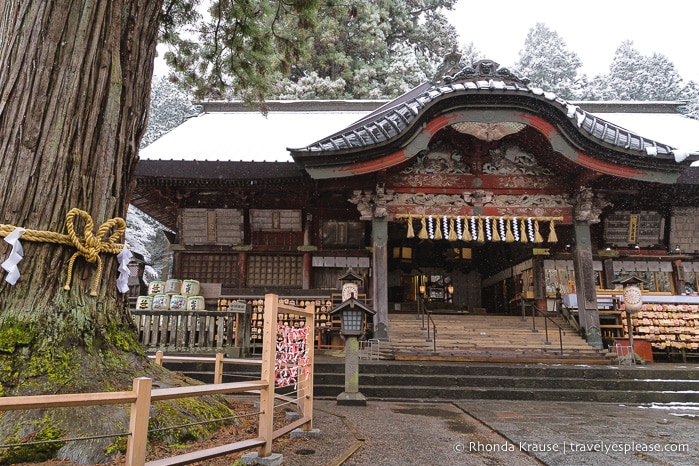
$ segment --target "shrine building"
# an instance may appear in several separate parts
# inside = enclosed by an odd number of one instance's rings
[[[630,273],[642,278],[644,314],[635,317],[633,332],[651,342],[655,350],[699,351],[699,122],[677,112],[683,102],[571,102],[538,88],[488,59],[465,65],[458,55],[449,55],[432,80],[391,101],[272,101],[266,115],[236,102],[204,102],[203,111],[141,151],[132,203],[173,231],[173,277],[220,284],[220,298],[256,300],[271,291],[292,301],[314,300],[328,311],[343,275],[350,269],[363,279],[361,292],[376,313],[370,336],[383,341],[392,338],[391,315],[415,311],[422,297],[429,312],[492,316],[519,315],[524,300],[545,313],[560,313],[560,302],[573,314],[588,345],[600,348],[625,335],[622,295],[615,281]],[[659,321],[660,312],[667,320],[680,316],[684,328]]]

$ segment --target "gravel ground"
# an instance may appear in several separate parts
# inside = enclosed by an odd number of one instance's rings
[[[537,465],[542,463],[525,453],[502,448],[497,451],[499,446],[507,445],[506,439],[470,416],[452,403],[410,403],[368,402],[366,407],[338,406],[335,401],[316,400],[314,407],[314,427],[320,429],[320,437],[276,443],[273,452],[283,454],[284,465],[311,466],[342,465],[402,466],[408,464],[456,465]]]
[[[677,403],[642,405],[599,403],[469,400],[450,403],[426,402],[389,402],[369,401],[365,407],[338,406],[336,400],[315,400],[313,427],[320,433],[316,437],[300,438],[287,434],[274,441],[272,452],[283,455],[283,465],[299,466],[366,465],[378,466],[429,465],[535,465],[566,466],[570,464],[605,466],[609,464],[658,465],[699,465],[699,432],[696,428],[699,417],[699,406],[692,403]],[[240,439],[255,437],[257,427],[255,417],[244,417],[241,425],[224,427],[209,439],[188,445],[186,451],[206,449]],[[148,460],[160,459],[183,453],[183,448],[152,445]],[[236,410],[241,415],[256,412],[255,397],[235,399]],[[198,463],[203,466],[229,466],[236,463],[241,454],[233,454]],[[288,424],[285,414],[292,406],[283,406],[275,417],[275,428]],[[49,461],[41,466],[68,466],[69,462]],[[123,466],[124,462],[121,456],[104,466]],[[618,451],[617,446],[634,447],[632,451]]]

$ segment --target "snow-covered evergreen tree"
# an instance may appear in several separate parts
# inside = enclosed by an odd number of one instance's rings
[[[167,246],[168,244],[165,234],[166,228],[154,219],[132,205],[129,205],[126,222],[127,222],[126,241],[132,251],[136,252],[142,255],[146,265],[144,275],[146,283],[152,280],[158,280],[169,277],[169,267],[171,263]]]
[[[151,143],[183,122],[198,111],[197,107],[192,104],[192,98],[164,77],[154,77],[152,82],[150,106],[148,124],[141,144],[142,148]],[[170,262],[167,256],[167,241],[164,233],[167,229],[154,219],[130,204],[126,220],[127,225],[126,238],[131,250],[142,255],[146,264],[144,276],[145,281],[157,279],[168,275],[167,267]]]
[[[175,127],[181,124],[187,118],[197,113],[198,109],[192,102],[192,97],[165,78],[163,77],[154,77],[152,82],[150,106],[148,124],[143,138],[141,142],[141,148],[145,147]]]
[[[460,52],[462,55],[461,62],[467,65],[470,65],[480,60],[490,58],[485,56],[481,51],[477,49],[473,42],[473,41],[463,44],[462,48]],[[501,65],[509,68],[510,64],[506,65],[501,63]]]
[[[298,61],[290,76],[276,78],[275,98],[302,98],[306,99],[349,98],[368,99],[395,97],[431,78],[436,66],[457,41],[457,32],[440,11],[453,8],[456,0],[404,0],[382,1],[348,0],[340,3],[330,2],[321,10],[317,33],[312,37],[313,45],[310,55]]]
[[[688,102],[682,109],[684,114],[692,118],[699,120],[699,83],[690,80],[684,88],[682,98]]]
[[[655,53],[650,56],[644,56],[633,46],[633,41],[628,40],[621,43],[617,49],[610,65],[608,74],[596,76],[591,85],[591,94],[594,98],[602,100],[638,100],[642,101],[657,100],[675,100],[681,98],[685,85],[681,77],[670,60],[664,55]]]
[[[579,95],[579,80],[578,71],[583,64],[576,53],[568,50],[566,44],[556,31],[550,29],[543,23],[538,23],[530,29],[525,40],[524,48],[519,52],[519,59],[515,67],[516,74],[531,79],[531,85],[539,87],[547,91],[551,91],[564,98],[570,99]]]

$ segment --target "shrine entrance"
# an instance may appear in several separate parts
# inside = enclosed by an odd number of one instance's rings
[[[535,283],[534,262],[556,254],[566,254],[571,234],[570,227],[560,225],[556,230],[559,241],[555,243],[530,243],[519,241],[472,241],[407,237],[407,224],[403,222],[391,222],[389,226],[389,251],[388,268],[389,312],[413,311],[419,297],[425,297],[428,308],[434,311],[502,315],[518,314],[522,309],[518,298],[534,299],[536,287],[542,284]]]

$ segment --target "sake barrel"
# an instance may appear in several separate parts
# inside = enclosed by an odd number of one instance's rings
[[[176,311],[179,310],[186,310],[186,306],[187,304],[185,296],[180,294],[173,294],[170,298],[170,310]]]
[[[199,295],[199,290],[200,288],[199,281],[195,280],[183,280],[181,287],[181,294],[187,296],[195,296]]]
[[[168,279],[165,284],[165,293],[171,294],[175,294],[176,295],[181,293],[182,281],[178,279]]]
[[[203,296],[189,296],[185,299],[187,299],[187,310],[193,311],[194,310],[205,310],[205,301]]]
[[[152,306],[152,310],[169,310],[170,300],[170,296],[166,294],[158,294],[153,296]]]
[[[152,296],[140,296],[137,298],[136,305],[136,310],[151,310],[153,298]]]
[[[148,288],[148,295],[153,296],[165,293],[165,285],[163,281],[153,281],[149,283]]]

